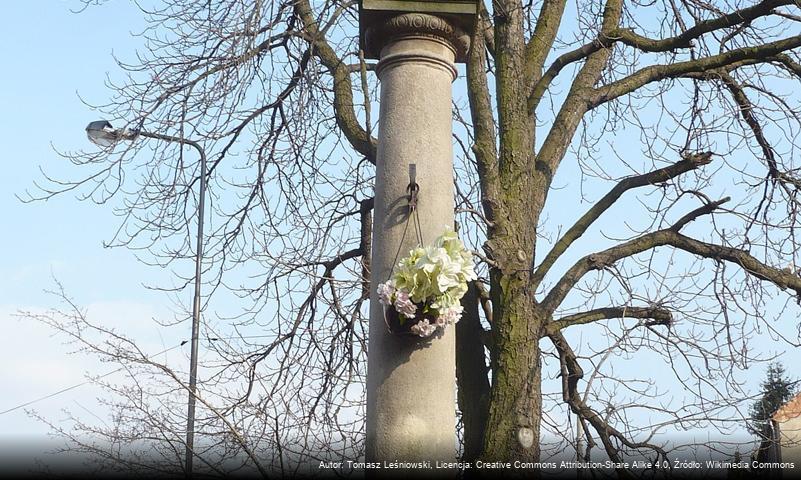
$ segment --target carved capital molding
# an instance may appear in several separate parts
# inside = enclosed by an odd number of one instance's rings
[[[456,62],[465,62],[470,45],[470,36],[454,24],[443,18],[437,16],[421,13],[407,13],[391,17],[384,21],[371,26],[365,31],[365,46],[368,52],[378,58],[382,48],[389,43],[403,37],[427,37],[444,41],[454,50]]]

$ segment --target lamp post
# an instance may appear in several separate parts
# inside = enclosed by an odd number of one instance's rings
[[[200,320],[201,288],[201,264],[203,253],[203,234],[207,165],[205,150],[195,141],[189,139],[137,130],[130,131],[114,129],[108,121],[100,120],[89,123],[86,128],[87,135],[90,141],[101,147],[107,148],[122,140],[130,141],[140,136],[190,146],[196,149],[200,157],[201,167],[198,208],[198,224],[196,241],[195,274],[192,319],[189,387],[187,410],[187,423],[185,461],[185,472],[187,477],[191,477],[193,468],[194,425],[195,415],[199,326]]]

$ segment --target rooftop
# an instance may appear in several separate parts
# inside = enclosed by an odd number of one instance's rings
[[[797,417],[801,416],[801,393],[799,393],[786,403],[783,405],[773,414],[772,419],[777,422],[784,422]]]

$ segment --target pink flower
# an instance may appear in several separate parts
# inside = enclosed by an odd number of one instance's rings
[[[396,291],[391,281],[386,283],[382,283],[378,285],[377,291],[379,298],[380,303],[384,305],[392,305],[392,297],[395,292]]]
[[[463,308],[460,304],[452,307],[442,310],[436,320],[436,324],[440,326],[444,326],[450,324],[454,324],[458,322],[461,318],[463,312]]]
[[[414,325],[410,328],[411,332],[419,336],[424,338],[429,336],[434,333],[437,327],[436,325],[431,325],[427,319],[421,319],[418,323]]]
[[[401,290],[397,290],[395,299],[394,306],[397,312],[409,318],[413,318],[416,312],[417,307],[411,300],[409,295],[407,291]]]

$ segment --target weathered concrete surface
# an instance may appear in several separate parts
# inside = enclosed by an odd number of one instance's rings
[[[376,291],[378,284],[388,279],[398,250],[400,260],[417,244],[412,224],[402,242],[407,213],[407,190],[410,164],[416,164],[417,182],[420,186],[418,207],[423,241],[429,243],[453,223],[453,188],[451,89],[455,74],[454,62],[456,51],[452,41],[436,34],[438,26],[445,25],[443,20],[426,15],[412,14],[420,18],[396,21],[401,27],[382,31],[382,35],[389,33],[392,37],[383,39],[380,62],[377,70],[381,85],[379,138],[376,173],[368,368],[367,443],[367,461],[452,461],[455,457],[455,368],[454,327],[428,340],[393,335],[388,332]],[[413,35],[402,27],[425,26]]]

